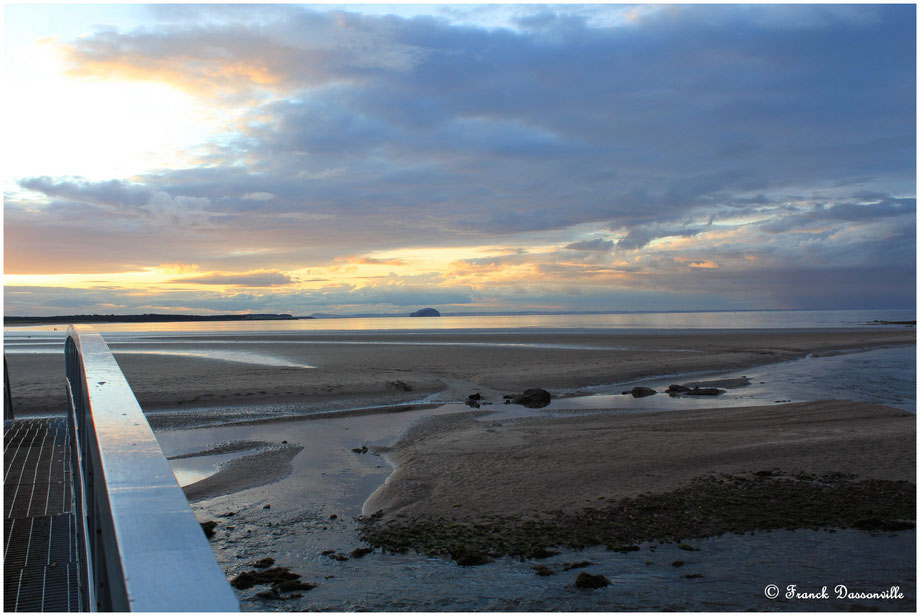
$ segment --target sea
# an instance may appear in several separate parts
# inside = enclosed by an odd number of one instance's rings
[[[506,330],[537,329],[545,331],[566,330],[607,330],[614,329],[639,330],[822,328],[849,328],[889,322],[915,321],[916,310],[894,309],[890,310],[787,310],[753,311],[645,312],[590,314],[514,315],[449,315],[437,317],[351,317],[281,320],[130,323],[93,323],[94,329],[117,338],[116,334],[179,334],[289,332],[421,331]],[[60,325],[4,326],[5,339],[19,342],[25,332],[42,332],[51,339],[64,335],[52,336],[54,331],[62,332],[67,327]]]

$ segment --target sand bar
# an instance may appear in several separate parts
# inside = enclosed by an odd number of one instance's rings
[[[860,478],[915,481],[916,466],[915,415],[889,407],[853,402],[820,401],[772,406],[625,415],[598,414],[563,418],[532,418],[502,422],[479,420],[467,415],[436,417],[423,421],[406,432],[386,453],[398,468],[365,505],[365,514],[384,510],[384,520],[420,516],[465,520],[491,515],[531,515],[554,510],[576,511],[597,503],[645,493],[662,493],[685,486],[693,479],[710,473],[751,474],[776,468],[785,473],[851,473]]]
[[[304,448],[300,445],[283,444],[270,447],[256,453],[233,459],[221,464],[217,472],[201,480],[184,487],[183,490],[190,502],[211,498],[275,482],[289,475],[292,470],[291,459]]]

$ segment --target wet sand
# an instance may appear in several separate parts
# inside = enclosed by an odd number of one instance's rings
[[[222,464],[216,473],[182,488],[190,503],[233,493],[247,489],[273,483],[286,477],[294,470],[290,462],[304,447],[285,443],[268,447],[259,452],[230,460]]]
[[[177,337],[151,345],[112,344],[115,355],[145,412],[179,408],[240,409],[260,406],[285,406],[305,412],[426,401],[463,401],[473,388],[488,398],[500,401],[503,394],[541,386],[556,395],[658,375],[714,371],[726,371],[850,349],[915,344],[914,330],[874,329],[766,330],[650,330],[645,332],[600,330],[426,333],[362,333],[272,334],[258,336],[220,335]],[[63,354],[8,354],[15,411],[21,414],[58,412],[65,407]],[[285,366],[226,361],[188,354],[190,350],[209,351],[236,351],[289,363]],[[136,352],[146,348],[158,354]],[[183,426],[181,416],[174,425]]]
[[[468,415],[434,417],[415,424],[389,448],[380,448],[398,468],[364,506],[366,515],[383,510],[383,521],[424,516],[456,520],[482,519],[486,516],[538,516],[541,512],[570,511],[644,493],[663,493],[686,486],[695,478],[711,474],[752,475],[764,471],[817,474],[846,473],[864,479],[915,481],[916,465],[915,414],[884,406],[840,401],[823,401],[783,405],[627,415],[598,414],[563,418],[528,418],[506,421],[479,421]]]

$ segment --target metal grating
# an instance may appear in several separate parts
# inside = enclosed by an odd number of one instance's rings
[[[79,611],[78,570],[76,519],[73,511],[72,482],[70,462],[70,438],[66,420],[60,418],[6,420],[4,433],[4,612],[23,611]]]

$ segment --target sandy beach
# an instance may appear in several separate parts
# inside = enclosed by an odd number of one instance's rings
[[[111,344],[118,361],[144,410],[210,408],[214,414],[225,408],[288,405],[310,411],[418,402],[430,396],[439,401],[463,401],[474,387],[488,399],[501,400],[501,395],[531,387],[542,387],[558,395],[577,393],[582,388],[607,385],[658,375],[731,370],[839,351],[916,343],[913,329],[868,329],[772,330],[704,330],[631,332],[566,330],[560,331],[421,333],[264,334],[256,338],[236,335],[170,338],[163,346],[131,347],[129,352],[119,352],[128,345]],[[9,354],[10,377],[18,413],[57,412],[64,407],[63,354]],[[269,358],[274,365],[225,361],[203,353],[239,351],[257,359]],[[184,425],[181,413],[160,419],[151,420]],[[191,347],[201,354],[184,353]]]

